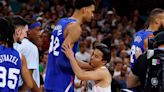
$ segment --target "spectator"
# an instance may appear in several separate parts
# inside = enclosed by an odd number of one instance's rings
[[[15,39],[17,33],[14,28],[14,26],[10,20],[8,19],[10,18],[4,19],[6,18],[0,18],[0,48],[1,64],[0,62],[1,79],[2,80],[1,82],[0,91],[3,92],[18,92],[18,88],[20,92],[21,91],[24,91],[28,89],[32,88],[33,85],[32,80],[32,79],[29,72],[27,68],[26,61],[23,55],[14,49],[13,50],[13,45],[14,41],[18,41],[20,39]],[[19,76],[21,75],[23,80],[25,82],[20,88],[18,84],[19,80]],[[12,80],[14,81],[11,81]]]
[[[27,33],[26,32],[28,29],[28,27],[26,26],[24,27],[27,27],[25,32],[24,31],[24,35],[23,33],[18,35],[19,39],[20,37],[21,39],[20,43],[22,44],[16,43],[14,43],[14,48],[21,52],[25,57],[27,61],[27,66],[33,79],[33,85],[34,85],[32,89],[30,90],[33,92],[38,92],[39,90],[40,83],[39,80],[40,82],[39,69],[39,56],[37,47],[31,42],[26,38],[24,37],[27,37]],[[14,24],[16,27],[20,25],[23,22],[19,20],[23,20],[24,19],[18,16],[14,16],[13,18],[12,16],[12,20]],[[17,32],[17,27],[16,30]],[[20,85],[22,84],[21,82]],[[21,33],[20,31],[19,33]]]

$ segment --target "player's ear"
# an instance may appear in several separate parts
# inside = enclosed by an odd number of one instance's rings
[[[158,18],[156,18],[155,21],[156,24],[160,24],[160,19]]]
[[[85,13],[87,9],[84,7],[82,9],[82,14],[84,14]]]
[[[107,62],[107,60],[102,60],[103,65],[105,65]]]
[[[20,28],[16,28],[15,31],[14,35],[15,33],[15,35],[19,35],[21,31],[21,29]]]

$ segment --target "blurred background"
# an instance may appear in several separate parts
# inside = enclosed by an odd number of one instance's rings
[[[103,41],[105,43],[110,47],[112,54],[112,58],[110,64],[106,65],[113,74],[113,79],[117,82],[114,82],[112,89],[115,90],[126,88],[126,82],[125,82],[130,71],[130,47],[135,33],[140,29],[142,29],[150,11],[155,8],[164,8],[164,0],[96,0],[96,9],[94,17],[90,23],[85,23],[81,25],[83,31],[81,37],[80,36],[79,52],[75,55],[80,59],[86,62],[89,62],[90,56],[92,52],[94,44],[97,42]],[[32,18],[42,23],[40,30],[40,37],[36,43],[35,43],[39,50],[40,62],[39,69],[41,75],[43,79],[41,83],[42,87],[43,87],[42,91],[44,91],[44,82],[45,72],[47,60],[48,51],[50,40],[50,35],[57,21],[61,18],[66,17],[70,17],[74,11],[73,2],[76,0],[0,0],[0,17],[7,16],[19,15],[26,19]],[[77,92],[85,91],[90,92],[93,84],[92,81],[82,82],[76,78],[76,83],[82,83],[83,85],[77,87]],[[112,92],[117,92],[116,90]]]

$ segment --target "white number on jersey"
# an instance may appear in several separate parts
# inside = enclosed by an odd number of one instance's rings
[[[132,45],[131,50],[131,58],[130,56],[131,60],[130,59],[131,63],[134,63],[135,61],[136,60],[132,57],[135,57],[137,59],[140,54],[141,56],[142,52],[141,48],[137,47],[139,46]]]
[[[59,54],[59,50],[58,52],[57,49],[60,45],[60,41],[58,37],[55,37],[55,40],[53,34],[51,37],[51,41],[49,51],[49,53],[53,51],[53,55],[56,56],[60,55]],[[54,46],[53,47],[53,45],[54,45]]]
[[[7,75],[7,71],[5,67],[0,66],[0,80],[3,80],[1,81],[0,82],[0,87],[2,88],[6,86],[6,85],[11,89],[15,89],[17,82],[18,79],[17,76],[20,72],[20,70],[18,69],[13,68],[9,68],[8,76],[8,80],[6,80]]]

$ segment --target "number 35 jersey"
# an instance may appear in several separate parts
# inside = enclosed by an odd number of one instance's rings
[[[15,49],[11,48],[7,48],[3,46],[0,45],[0,92],[18,92],[18,82],[20,74],[21,68],[21,62],[20,55]]]
[[[152,31],[141,30],[137,32],[134,38],[134,40],[131,47],[131,58],[130,56],[131,60],[130,58],[131,66],[132,69],[133,67],[133,65],[137,58],[136,57],[136,52],[139,50],[143,51],[141,52],[143,53],[145,49],[144,48],[144,42],[147,37],[154,34],[153,33]]]
[[[62,18],[57,24],[54,29],[51,37],[51,41],[49,50],[48,61],[46,73],[45,82],[45,89],[51,90],[55,90],[55,92],[64,92],[70,86],[70,89],[69,92],[73,92],[74,87],[73,86],[72,84],[71,87],[70,84],[70,82],[73,81],[74,77],[74,74],[69,61],[68,59],[62,51],[62,45],[64,41],[64,30],[68,24],[73,22],[77,22],[76,20],[67,18]],[[75,42],[73,49],[74,52],[77,52],[78,46],[78,42]],[[75,29],[74,31],[76,31]]]

